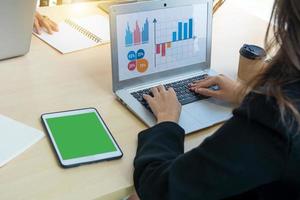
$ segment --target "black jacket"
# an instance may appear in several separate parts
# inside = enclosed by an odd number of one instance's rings
[[[251,93],[245,99],[241,106],[233,111],[233,117],[228,121],[214,134],[196,148],[184,154],[184,130],[176,124],[171,122],[161,123],[140,133],[138,137],[138,147],[134,163],[134,181],[136,190],[142,200],[207,200],[228,199],[271,200],[280,199],[285,200],[300,199],[300,133],[297,134],[296,126],[287,127],[281,122],[277,105],[274,99],[268,99],[262,95]],[[291,99],[300,99],[300,83],[295,88],[291,87],[287,90]]]

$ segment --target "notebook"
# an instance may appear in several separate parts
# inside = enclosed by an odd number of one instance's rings
[[[110,40],[109,24],[109,20],[108,16],[96,15],[92,15],[94,16],[89,16],[84,18],[74,19],[76,18],[71,19],[67,19],[62,22],[58,24],[59,28],[59,32],[54,32],[51,36],[44,31],[42,31],[41,35],[34,33],[35,35],[56,49],[60,52],[64,54],[96,46],[101,44],[108,43]]]
[[[1,167],[14,158],[23,152],[42,138],[45,136],[42,132],[16,121],[1,115],[0,116],[0,167]]]

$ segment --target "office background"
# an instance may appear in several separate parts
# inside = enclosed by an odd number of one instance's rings
[[[272,7],[274,2],[274,0],[231,0],[235,2],[234,4],[242,8],[247,10],[252,14],[256,16],[265,19],[263,20],[268,20],[270,16]],[[39,0],[40,2],[40,6],[53,6],[57,5],[75,3],[80,2],[99,1],[101,0]]]
[[[88,105],[96,105],[119,143],[124,151],[124,159],[95,165],[89,165],[65,171],[58,166],[48,140],[44,139],[0,170],[0,199],[57,199],[61,198],[68,199],[120,199],[132,191],[132,162],[136,148],[136,133],[146,127],[117,102],[115,101],[111,91],[110,60],[110,46],[106,45],[63,56],[35,37],[32,37],[31,52],[25,56],[15,59],[3,61],[0,65],[0,79],[5,88],[1,89],[1,113],[36,128],[43,130],[38,116],[46,111],[61,110],[72,107],[76,108]],[[269,18],[273,0],[228,0],[214,16],[213,48],[212,65],[214,69],[232,77],[236,74],[236,67],[238,63],[238,50],[244,42],[253,43],[263,45],[263,41],[267,20],[261,20]],[[74,10],[72,5],[39,8],[39,12],[58,22],[62,20]],[[186,139],[186,151],[198,145],[204,138],[216,130],[217,126],[190,136]],[[97,7],[98,3],[88,2],[86,8],[82,10],[83,14],[90,15],[101,12]],[[66,4],[78,1],[64,0],[60,3]],[[234,34],[228,33],[227,29],[235,30]],[[230,49],[225,54],[223,49]],[[50,1],[55,5],[58,1]],[[252,29],[244,29],[252,26]]]

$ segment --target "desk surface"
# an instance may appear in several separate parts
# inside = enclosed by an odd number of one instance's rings
[[[116,101],[112,92],[111,77],[110,45],[105,45],[69,54],[62,55],[35,37],[32,37],[31,51],[25,56],[0,62],[0,113],[43,131],[40,119],[41,113],[71,109],[89,107],[94,107],[98,109],[124,153],[124,157],[118,160],[87,165],[66,170],[59,167],[47,136],[21,155],[0,169],[0,199],[39,199],[117,199],[130,192],[133,184],[132,177],[133,168],[132,164],[137,144],[137,133],[146,127],[122,105]],[[252,43],[262,45],[267,23],[253,16],[248,15],[232,6],[229,0],[214,16],[213,34],[212,67],[219,72],[234,77],[237,71],[238,59],[238,51],[243,43]],[[67,17],[78,17],[102,12],[97,7],[95,2],[75,5],[39,9],[42,13],[47,15],[56,21],[60,21]],[[204,137],[214,132],[220,126],[215,126],[186,137],[186,151],[198,145]]]

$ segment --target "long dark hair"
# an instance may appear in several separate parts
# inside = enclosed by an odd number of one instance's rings
[[[290,83],[300,80],[300,0],[275,0],[272,14],[267,31],[265,42],[266,50],[270,53],[275,48],[277,49],[276,53],[271,62],[265,70],[265,71],[256,77],[250,86],[255,90],[263,86],[265,94],[269,97],[274,97],[278,105],[281,119],[287,125],[287,123],[297,123],[299,128],[300,120],[300,116],[299,111],[295,104],[295,100],[289,98],[284,90],[284,86]],[[275,34],[272,39],[268,36]]]

